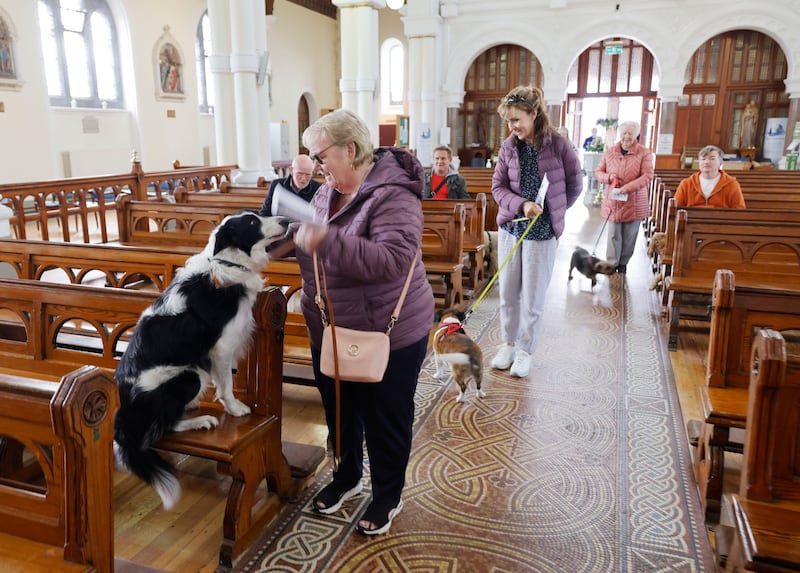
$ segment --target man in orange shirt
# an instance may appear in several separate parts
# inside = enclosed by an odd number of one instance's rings
[[[424,199],[470,199],[465,179],[455,169],[452,165],[452,152],[448,145],[441,145],[435,148],[433,156],[433,168],[426,175],[425,180]]]
[[[718,147],[711,144],[701,149],[698,155],[700,171],[682,180],[678,186],[675,195],[677,207],[696,207],[745,208],[745,201],[738,181],[721,169],[723,160],[723,151]]]

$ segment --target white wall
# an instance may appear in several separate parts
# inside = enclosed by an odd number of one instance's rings
[[[78,170],[104,172],[127,164],[132,148],[138,151],[145,170],[168,169],[176,158],[184,164],[203,164],[204,148],[215,158],[215,134],[213,118],[198,114],[193,44],[197,25],[207,0],[107,0],[115,15],[122,45],[127,111],[97,110],[51,110],[48,103],[40,48],[36,0],[0,0],[0,12],[9,20],[16,37],[16,62],[22,85],[18,90],[0,87],[0,101],[6,111],[0,113],[0,183],[62,177],[63,152],[76,152]],[[763,0],[757,4],[724,0],[706,0],[700,9],[684,0],[653,0],[615,4],[590,0],[567,0],[565,8],[551,8],[548,0],[408,0],[409,6],[399,13],[386,9],[379,12],[379,42],[403,32],[406,12],[420,5],[413,13],[431,14],[436,23],[435,76],[438,124],[432,127],[436,135],[446,120],[445,105],[457,105],[463,96],[465,73],[476,56],[491,46],[512,41],[533,51],[544,67],[545,97],[554,105],[564,98],[565,79],[571,63],[587,46],[606,37],[618,35],[638,40],[654,53],[661,75],[660,95],[674,98],[682,92],[684,68],[697,46],[723,31],[744,27],[759,30],[775,39],[782,46],[790,64],[787,86],[790,96],[800,98],[800,13],[793,0]],[[271,54],[272,88],[271,122],[288,121],[293,155],[297,150],[297,103],[304,93],[311,99],[311,121],[317,118],[321,108],[339,108],[339,29],[336,21],[284,0],[275,0],[274,15],[268,19],[267,42]],[[154,47],[166,24],[183,53],[185,100],[157,101],[156,96]],[[84,134],[81,121],[86,113],[98,118],[99,134]]]

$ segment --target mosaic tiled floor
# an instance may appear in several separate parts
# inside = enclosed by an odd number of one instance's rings
[[[588,279],[579,275],[567,282],[568,257],[576,244],[591,248],[599,228],[595,209],[577,205],[569,212],[568,233],[562,238],[555,273],[549,289],[543,334],[529,378],[519,379],[487,369],[499,334],[496,297],[490,294],[471,317],[466,329],[483,346],[487,368],[482,401],[471,390],[465,403],[455,403],[457,388],[451,380],[436,381],[431,360],[425,362],[419,385],[414,445],[404,498],[404,508],[388,535],[368,539],[354,531],[354,523],[368,502],[369,491],[347,503],[341,514],[320,518],[309,509],[312,495],[331,477],[326,472],[297,505],[290,509],[237,566],[237,573],[350,571],[355,572],[632,572],[714,572],[714,566],[697,499],[688,450],[664,341],[660,337],[642,242],[627,276],[602,277],[592,293]]]

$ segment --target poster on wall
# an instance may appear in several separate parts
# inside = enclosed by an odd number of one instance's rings
[[[432,131],[430,123],[420,123],[418,126],[418,133],[416,149],[416,154],[421,163],[425,167],[430,167],[432,164]]]
[[[788,122],[788,118],[767,118],[762,155],[774,164],[778,163],[784,153],[784,144]]]

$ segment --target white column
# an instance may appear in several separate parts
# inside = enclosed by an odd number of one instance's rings
[[[431,126],[432,134],[432,142],[438,142],[440,128],[444,125],[437,115],[438,87],[440,82],[436,72],[440,66],[440,59],[437,44],[441,42],[442,20],[438,13],[438,2],[409,2],[406,7],[407,15],[404,19],[404,31],[408,41],[408,92],[411,147],[416,147],[420,131],[420,124],[425,123]]]
[[[385,0],[333,0],[334,4],[340,8],[341,38],[341,63],[342,75],[340,79],[340,91],[342,95],[342,106],[355,112],[365,121],[372,135],[373,144],[377,146],[379,139],[378,121],[379,117],[379,100],[377,91],[379,62],[378,9],[385,7]]]
[[[211,45],[212,52],[209,56],[209,64],[215,99],[214,116],[217,164],[222,165],[237,164],[237,158],[233,79],[230,68],[230,12],[228,0],[208,0],[209,20],[211,24]]]
[[[255,40],[256,50],[259,60],[259,67],[256,78],[256,90],[258,109],[258,127],[259,171],[266,179],[271,180],[277,177],[272,165],[273,161],[271,147],[271,117],[269,92],[271,79],[267,72],[271,67],[268,46],[268,21],[269,17],[262,13],[255,17]]]
[[[237,0],[230,5],[231,35],[231,47],[230,64],[233,77],[235,105],[236,139],[237,143],[239,172],[233,177],[237,184],[254,184],[261,173],[260,156],[260,134],[261,122],[259,118],[259,106],[256,85],[256,75],[259,65],[259,57],[256,51],[256,39],[255,26],[265,26],[264,16],[256,7],[254,0]]]

